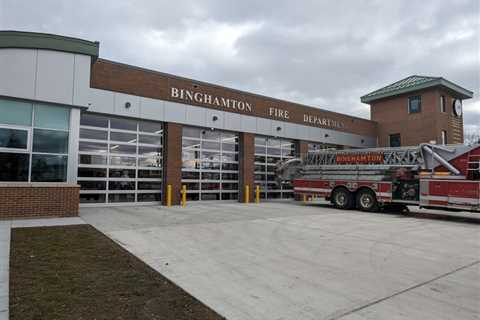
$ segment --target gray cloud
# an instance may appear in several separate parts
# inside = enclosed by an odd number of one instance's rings
[[[0,29],[14,29],[55,33],[101,41],[101,57],[223,85],[368,118],[368,106],[360,103],[359,96],[412,74],[442,76],[475,92],[475,98],[465,102],[465,123],[468,130],[480,130],[480,34],[479,0],[467,0],[384,1],[378,0],[353,1],[339,0],[334,2],[309,0],[293,2],[284,0],[270,1],[223,1],[217,0],[195,1],[84,1],[80,2],[43,0],[37,4],[24,0],[1,0],[0,5]]]

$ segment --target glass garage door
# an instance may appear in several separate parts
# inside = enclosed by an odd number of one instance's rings
[[[255,185],[260,185],[261,195],[262,198],[271,199],[293,198],[293,192],[292,185],[288,183],[279,184],[276,180],[275,167],[278,162],[287,160],[294,157],[295,149],[294,141],[290,140],[267,137],[255,136]]]
[[[182,184],[187,185],[187,200],[231,200],[238,199],[238,134],[230,132],[190,127],[183,127],[182,150]]]
[[[108,117],[96,114],[82,113],[81,118],[79,149],[78,184],[81,186],[80,199],[81,204],[129,203],[136,203],[157,202],[161,201],[162,179],[162,152],[163,128],[161,122],[156,122]]]

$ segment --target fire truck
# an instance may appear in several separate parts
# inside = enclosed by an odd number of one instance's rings
[[[344,209],[356,208],[365,211],[377,211],[388,206],[397,206],[406,211],[408,205],[415,205],[423,208],[460,210],[465,211],[480,212],[480,144],[468,146],[464,145],[446,145],[423,144],[413,147],[359,149],[339,150],[327,150],[311,152],[299,158],[280,163],[276,169],[277,176],[281,183],[292,183],[296,197],[313,197],[328,200],[337,208]]]

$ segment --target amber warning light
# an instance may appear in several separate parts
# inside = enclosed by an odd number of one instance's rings
[[[336,157],[336,163],[339,164],[382,164],[384,161],[384,157],[383,153],[367,153],[365,154],[337,154]]]

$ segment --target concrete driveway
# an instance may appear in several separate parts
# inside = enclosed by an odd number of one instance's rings
[[[476,224],[408,217],[391,214],[377,214],[336,210],[325,206],[281,203],[269,203],[244,205],[235,203],[197,203],[185,208],[142,207],[93,208],[81,209],[81,217],[228,319],[297,319],[340,319],[344,320],[377,319],[480,319],[480,226]]]

